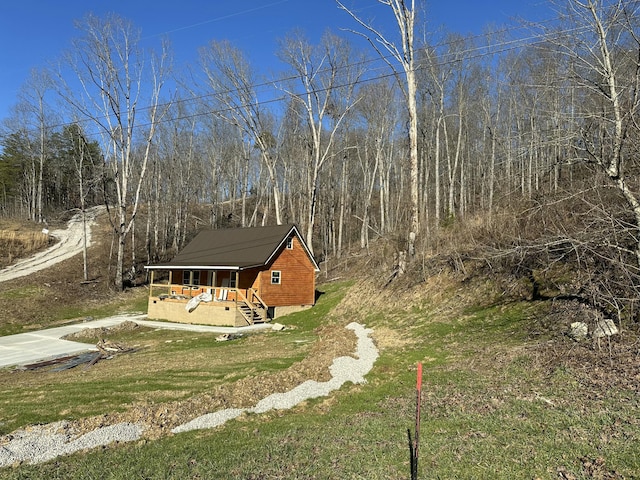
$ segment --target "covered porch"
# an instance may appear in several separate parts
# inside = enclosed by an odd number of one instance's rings
[[[237,269],[209,269],[205,267],[198,269],[151,269],[148,308],[148,317],[156,319],[169,319],[186,323],[237,327],[267,322],[272,316],[268,307],[259,295],[259,277],[256,272],[246,271],[241,272]],[[190,311],[186,305],[191,301],[189,305],[198,304]],[[203,298],[207,300],[197,302]]]

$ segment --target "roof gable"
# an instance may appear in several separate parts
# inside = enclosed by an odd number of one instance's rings
[[[245,228],[206,230],[202,231],[180,252],[175,256],[173,260],[165,264],[149,266],[145,268],[189,268],[215,267],[233,269],[243,269],[265,265],[269,263],[292,233],[296,235],[303,246],[315,269],[319,270],[318,266],[302,238],[296,226],[291,224],[285,225]]]

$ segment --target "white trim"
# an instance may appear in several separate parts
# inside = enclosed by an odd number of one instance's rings
[[[308,248],[299,231],[294,224],[268,258],[264,264],[265,266],[270,264],[273,258],[287,240],[291,233],[295,232],[300,242],[311,261],[314,267],[316,272],[320,272],[320,268],[315,259]]]
[[[190,266],[182,266],[176,265],[158,266],[153,265],[149,266],[144,266],[145,269],[154,270],[229,270],[231,271],[236,270],[240,270],[244,268],[254,268],[252,267],[224,266],[200,266],[196,265]]]

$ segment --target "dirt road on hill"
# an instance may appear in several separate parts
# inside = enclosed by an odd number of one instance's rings
[[[12,265],[0,271],[0,282],[6,281],[25,276],[50,267],[62,261],[81,253],[83,248],[83,228],[82,213],[78,212],[69,221],[66,229],[57,229],[48,233],[52,236],[55,237],[57,241],[55,245],[31,257],[23,259]],[[90,209],[85,212],[87,239],[87,247],[91,246],[91,227],[94,223],[97,215],[106,209],[104,206],[98,206]]]

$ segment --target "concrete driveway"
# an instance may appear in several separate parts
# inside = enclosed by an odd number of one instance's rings
[[[121,315],[70,325],[26,333],[0,337],[0,368],[17,365],[24,365],[63,356],[72,355],[88,351],[97,351],[96,345],[64,340],[60,337],[88,328],[111,327],[127,321],[132,321],[140,325],[157,328],[198,332],[221,333],[240,333],[271,329],[271,324],[262,324],[243,327],[219,327],[200,325],[180,324],[145,320],[146,315],[141,314],[137,315]]]

